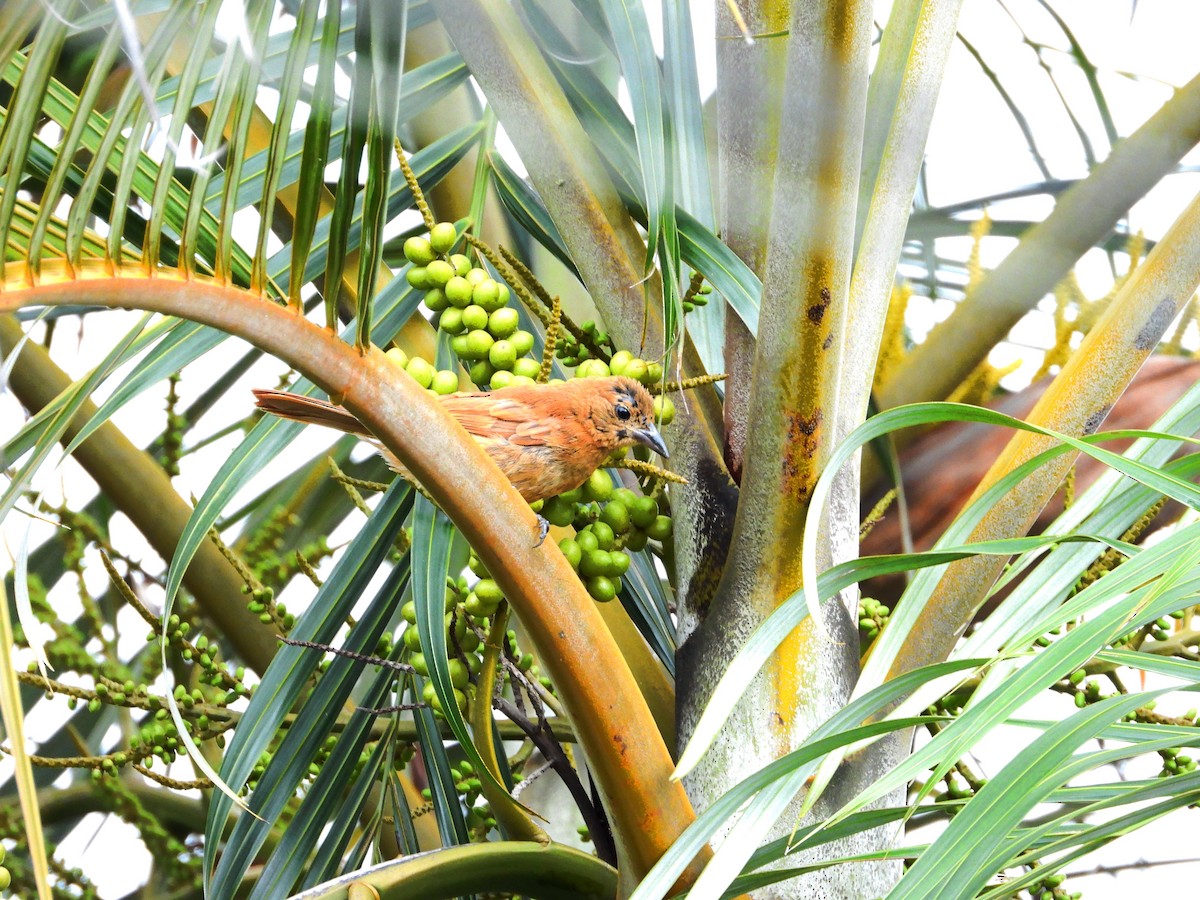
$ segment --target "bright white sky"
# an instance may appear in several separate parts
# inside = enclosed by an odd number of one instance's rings
[[[1142,0],[1100,3],[1089,0],[1057,0],[1055,4],[1095,63],[1120,134],[1134,130],[1170,96],[1171,90],[1197,74],[1196,36],[1200,34],[1200,4],[1168,0]],[[1031,40],[1050,47],[1043,56],[1102,159],[1108,147],[1083,76],[1065,52],[1067,44],[1037,0],[965,0],[960,30],[989,61],[1028,118],[1054,177],[1071,178],[1087,174],[1080,141],[1032,48],[1023,44],[1014,17]],[[929,200],[936,207],[1040,181],[1024,141],[1003,104],[962,46],[955,46],[928,151]],[[1142,859],[1187,863],[1068,880],[1069,890],[1084,890],[1089,900],[1123,899],[1142,891],[1168,896],[1191,896],[1200,873],[1194,847],[1200,816],[1188,810],[1120,842],[1073,869],[1135,864]],[[63,845],[62,854],[89,873],[107,897],[120,896],[140,883],[146,854],[131,845],[132,830],[111,820],[97,833],[102,821],[97,815],[92,829],[82,828]],[[55,358],[78,377],[97,363],[108,347],[99,330],[128,328],[137,316],[118,313],[90,318],[82,335],[70,321],[60,327],[54,341]],[[1158,239],[1200,187],[1196,173],[1169,177],[1131,212],[1131,227]],[[139,445],[149,442],[163,427],[162,392],[143,396],[117,417],[117,422]],[[228,437],[187,460],[176,484],[182,494],[200,495],[235,440]],[[59,470],[45,469],[36,484],[53,503],[65,490],[78,505],[95,491],[88,479],[69,461]],[[244,405],[219,411],[192,439],[212,433],[250,412],[250,386],[273,385],[280,366],[264,363],[242,381]],[[231,342],[181,383],[184,406],[195,398],[214,368],[227,365],[243,351]],[[1095,252],[1082,262],[1077,274],[1088,296],[1104,295],[1112,281],[1106,256]],[[1041,218],[1052,207],[1049,199],[1035,198],[992,207],[996,218]],[[312,428],[278,465],[294,466],[331,441]],[[703,52],[712,53],[712,2],[694,2],[697,37]],[[989,749],[980,768],[985,773],[1027,736],[1009,731]],[[1021,345],[1046,346],[1044,319],[1033,315],[1015,336]],[[912,326],[919,333],[945,312],[945,300],[931,305],[914,303]],[[11,433],[23,416],[11,396],[0,394],[0,434]],[[998,238],[984,242],[984,265],[992,266],[1012,248],[1012,240]],[[999,365],[1018,352],[1028,357],[1018,380],[1037,368],[1041,356],[1015,347],[992,357]],[[17,516],[2,524],[4,538],[15,547],[28,523]],[[133,527],[119,521],[112,536],[119,547],[139,545]],[[939,241],[938,253],[965,259],[968,247],[962,239]],[[34,739],[54,724],[42,706],[30,719]],[[55,595],[65,614],[78,605],[70,589]],[[32,523],[33,544],[47,538],[51,527]],[[716,67],[707,61],[700,68],[710,90]],[[103,588],[102,571],[88,582],[97,591]],[[356,526],[350,524],[331,543],[346,539]],[[878,19],[885,19],[889,2],[878,2]],[[131,628],[131,640],[141,640],[142,629]],[[1129,778],[1153,773],[1129,771]],[[289,608],[300,605],[289,595]],[[1200,162],[1195,152],[1186,162]],[[652,18],[658,5],[649,3]]]

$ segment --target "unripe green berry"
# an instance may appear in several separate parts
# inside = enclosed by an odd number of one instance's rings
[[[462,355],[465,359],[476,360],[487,358],[494,340],[488,332],[481,329],[469,331],[467,336],[466,351]]]
[[[495,373],[496,369],[488,360],[480,360],[471,364],[469,371],[471,380],[477,385],[483,386],[488,384]]]
[[[496,610],[498,606],[498,602],[489,602],[481,599],[473,590],[464,602],[463,606],[467,614],[475,618],[484,618],[492,615]]]
[[[511,384],[515,386],[516,385],[535,386],[536,382],[534,378],[529,376],[514,373],[512,379]]]
[[[620,350],[613,354],[609,364],[609,369],[613,375],[624,375],[626,367],[634,358],[632,353],[627,350]]]
[[[455,274],[465,277],[472,267],[470,260],[465,254],[452,254],[448,259],[454,270]]]
[[[615,533],[611,526],[602,521],[592,523],[590,529],[597,539],[600,549],[611,550],[615,541]]]
[[[576,369],[576,377],[581,378],[608,377],[611,373],[607,364],[600,360],[596,359],[590,359],[582,362]]]
[[[571,524],[574,518],[574,505],[566,502],[559,496],[547,499],[540,514],[551,524],[560,527],[565,527]]]
[[[635,497],[630,507],[630,516],[632,523],[635,527],[643,530],[650,527],[654,522],[658,514],[657,502],[651,497],[645,496]]]
[[[420,651],[422,646],[420,635],[418,630],[414,625],[404,630],[402,638],[404,644],[409,650],[416,651]]]
[[[429,234],[429,243],[433,251],[440,255],[445,255],[452,249],[458,239],[457,231],[453,223],[447,222],[441,222],[434,225]]]
[[[464,309],[471,303],[473,289],[471,285],[465,278],[455,275],[449,279],[444,288],[447,299],[452,306]]]
[[[582,486],[584,499],[590,502],[603,502],[609,499],[613,493],[613,485],[611,477],[602,469],[598,469],[591,474],[586,482]]]
[[[402,618],[411,625],[415,625],[417,618],[415,602],[411,600],[402,605],[401,612]]]
[[[509,340],[501,339],[495,342],[490,349],[488,359],[496,369],[512,369],[517,359],[515,349]]]
[[[446,309],[449,305],[449,301],[446,297],[443,289],[435,287],[426,291],[423,300],[426,307],[433,312],[439,312]]]
[[[625,549],[635,552],[641,551],[646,547],[648,539],[644,531],[639,531],[635,530],[630,532],[625,539]]]
[[[582,554],[599,549],[599,542],[596,535],[592,530],[588,529],[577,533],[575,540],[580,548]]]
[[[578,569],[582,559],[582,552],[578,543],[573,539],[569,538],[565,538],[558,543],[558,547],[573,569]]]
[[[635,504],[639,496],[630,489],[622,486],[617,488],[613,491],[610,499],[617,501],[630,508]]]
[[[509,339],[516,351],[518,357],[524,357],[532,351],[534,344],[534,337],[531,332],[523,330],[518,330],[513,332]]]
[[[426,274],[426,278],[428,282],[424,287],[445,287],[447,284],[455,275],[453,267],[445,260],[435,259],[425,267]]]
[[[403,252],[406,258],[416,266],[426,266],[435,259],[436,255],[430,240],[420,236],[414,236],[405,240],[403,247]]]
[[[421,357],[412,357],[405,368],[408,373],[423,388],[428,388],[432,382],[435,370],[433,366]]]
[[[452,307],[442,311],[438,321],[438,327],[443,331],[449,334],[454,335],[462,333],[466,328],[464,323],[462,310]]]
[[[630,565],[630,557],[624,552],[615,550],[610,552],[611,567],[607,574],[611,577],[618,578],[626,573]]]
[[[491,312],[498,309],[501,304],[497,303],[499,296],[499,284],[490,278],[486,278],[474,285],[472,301]]]
[[[428,665],[423,653],[416,652],[411,654],[408,659],[409,664],[413,666],[414,670],[420,675],[425,676],[429,675]]]
[[[468,329],[473,330],[486,329],[488,325],[488,314],[483,308],[475,304],[471,304],[464,309],[462,314],[464,324]]]
[[[656,420],[662,425],[668,425],[674,419],[675,413],[675,407],[673,401],[668,397],[660,395],[653,398],[653,407]]]
[[[519,315],[516,309],[506,306],[490,312],[487,328],[497,339],[508,338],[516,332],[519,326]]]
[[[403,369],[407,366],[408,360],[407,354],[401,349],[397,347],[393,347],[386,351],[385,358],[391,363]]]
[[[454,393],[458,390],[459,383],[457,374],[449,370],[441,370],[436,373],[432,379],[431,386],[435,393],[442,395],[448,395]]]
[[[648,373],[648,367],[645,361],[641,359],[635,358],[625,367],[625,376],[646,384]]]
[[[467,272],[465,276],[469,283],[473,286],[485,280],[491,278],[485,269],[478,267],[473,267]]]
[[[511,371],[501,369],[496,371],[491,378],[488,385],[494,390],[502,389],[512,385],[514,376]]]
[[[474,590],[480,600],[486,604],[491,604],[498,605],[504,598],[504,594],[495,581],[489,578],[484,578],[477,583]]]
[[[659,541],[666,541],[671,535],[673,528],[673,524],[670,516],[658,515],[651,526],[646,529],[646,533],[649,538]]]
[[[467,350],[467,333],[461,333],[456,335],[451,339],[450,344],[451,349],[460,359],[465,358],[465,354]]]
[[[609,602],[616,596],[617,590],[615,583],[608,576],[599,575],[587,579],[585,585],[588,592],[597,602]]]
[[[541,370],[541,361],[528,357],[522,357],[515,360],[513,367],[514,376],[536,379]]]
[[[429,289],[435,286],[425,266],[410,266],[406,273],[405,277],[408,284],[415,290],[424,290]]]
[[[451,659],[448,663],[448,667],[451,683],[453,687],[460,690],[465,687],[469,679],[469,671],[466,665],[461,661],[457,659]]]
[[[617,500],[610,500],[601,511],[601,521],[609,525],[616,534],[622,534],[628,531],[631,525],[629,510],[625,504]]]
[[[586,577],[601,575],[607,575],[612,567],[611,554],[607,550],[597,549],[583,554],[579,568],[580,574]]]

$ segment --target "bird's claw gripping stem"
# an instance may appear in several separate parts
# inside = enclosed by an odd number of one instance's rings
[[[548,534],[550,526],[550,522],[539,514],[535,513],[537,517],[539,528],[539,536],[534,548],[540,547],[544,542]]]

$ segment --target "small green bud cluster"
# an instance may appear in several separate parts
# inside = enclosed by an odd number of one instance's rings
[[[289,547],[286,530],[300,524],[299,517],[281,505],[271,514],[247,541],[240,554],[257,581],[266,584],[283,585],[297,572],[296,552],[312,566],[331,555],[332,551],[323,535],[298,548]]]
[[[692,312],[695,308],[707,305],[713,287],[708,282],[704,282],[693,296],[689,299],[685,299],[682,304],[683,312],[686,314]]]
[[[1040,900],[1078,900],[1083,896],[1082,892],[1068,892],[1063,886],[1066,880],[1066,876],[1062,874],[1047,875],[1039,882],[1028,889],[1030,897]]]
[[[1073,696],[1075,704],[1078,708],[1083,708],[1104,698],[1099,682],[1094,679],[1089,679],[1084,682],[1077,670],[1069,678],[1077,687]],[[1078,687],[1082,681],[1082,686]]]
[[[598,362],[604,365],[602,360],[595,359],[591,348],[604,349],[614,349],[610,336],[597,325],[595,321],[589,320],[581,324],[581,329],[587,337],[588,343],[578,340],[571,334],[560,335],[555,347],[555,353],[565,366],[577,368],[589,361]],[[603,374],[619,374],[607,371]]]
[[[186,418],[177,411],[178,399],[177,386],[181,375],[177,372],[168,377],[167,418],[166,427],[160,439],[160,449],[159,462],[170,477],[174,477],[180,474],[179,462],[183,452],[183,442],[188,423]]]
[[[865,644],[874,641],[887,623],[891,610],[884,604],[874,598],[862,597],[859,603],[859,627]]]
[[[1197,767],[1197,761],[1189,756],[1182,754],[1177,747],[1159,751],[1162,762],[1162,768],[1159,773],[1160,777],[1166,777],[1185,774],[1195,771]]]
[[[951,778],[948,783],[947,789],[934,795],[936,800],[940,801],[949,800],[966,800],[973,796],[974,792],[970,786],[961,782],[957,779]]]
[[[131,735],[129,745],[131,753],[137,756],[156,756],[167,766],[174,762],[181,748],[177,729],[166,708],[160,708],[154,714],[143,719],[138,730]]]
[[[465,820],[474,842],[484,841],[489,831],[496,827],[496,821],[490,807],[482,797],[482,788],[481,781],[470,762],[464,760],[451,767],[450,773],[455,785],[455,789],[462,799],[466,811]],[[421,793],[424,799],[429,800],[433,797],[430,788],[424,788]]]

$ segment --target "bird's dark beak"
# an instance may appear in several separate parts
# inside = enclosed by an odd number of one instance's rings
[[[653,424],[649,424],[643,429],[632,432],[633,436],[635,440],[651,449],[665,459],[669,458],[669,453],[666,445],[661,435],[657,429]]]

